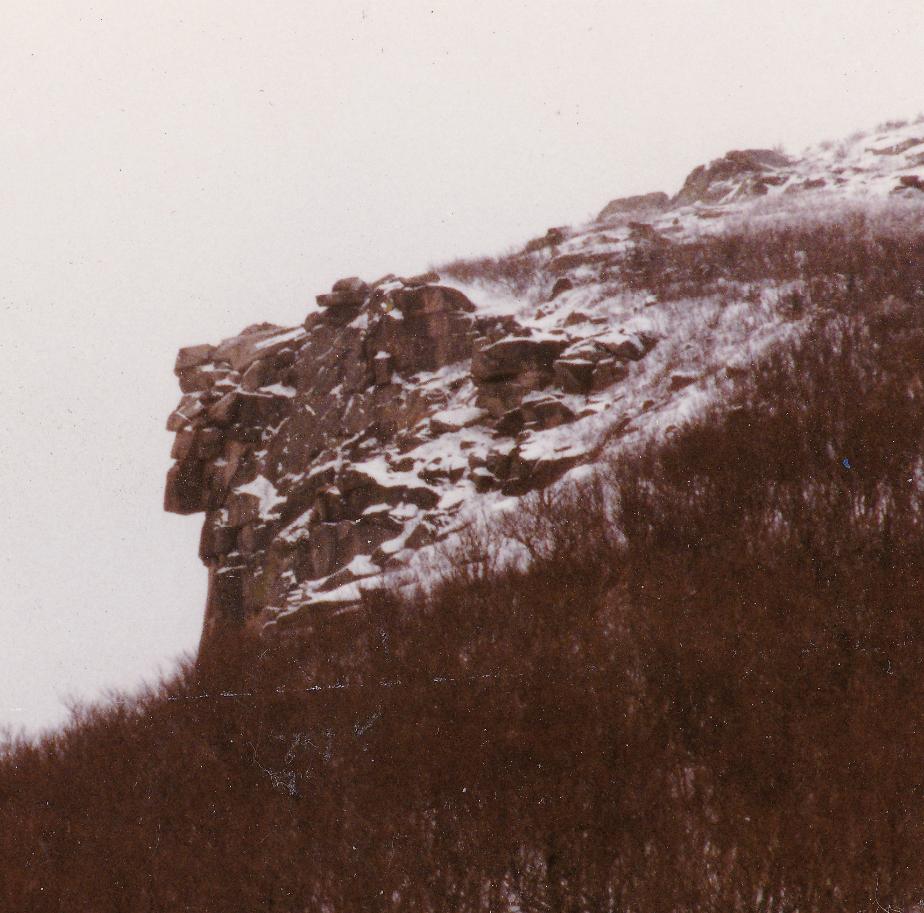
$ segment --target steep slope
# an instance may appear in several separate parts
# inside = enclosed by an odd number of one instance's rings
[[[584,475],[607,452],[671,430],[715,397],[726,378],[742,372],[769,344],[804,330],[805,263],[813,253],[793,235],[779,258],[794,268],[747,274],[738,269],[733,245],[724,253],[729,269],[704,271],[696,253],[712,238],[739,236],[754,225],[792,225],[877,210],[915,219],[924,211],[924,124],[889,126],[875,135],[791,157],[769,150],[738,150],[692,172],[674,199],[660,193],[612,201],[589,225],[551,229],[520,252],[498,260],[455,261],[424,277],[341,280],[312,306],[301,328],[256,325],[219,344],[181,349],[175,367],[184,396],[167,424],[176,433],[165,499],[167,511],[205,514],[200,550],[210,581],[203,639],[228,625],[307,627],[318,613],[347,610],[358,601],[361,586],[375,586],[385,574],[406,571],[412,579],[425,572],[426,558],[483,515],[512,510],[521,496],[567,477]]]

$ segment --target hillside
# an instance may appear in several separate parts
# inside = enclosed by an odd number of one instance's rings
[[[470,529],[516,507],[517,498],[559,481],[581,478],[603,458],[670,432],[723,394],[723,384],[749,369],[771,345],[799,337],[811,323],[805,307],[814,278],[829,273],[825,239],[858,217],[870,219],[870,232],[894,236],[919,219],[924,198],[924,124],[894,124],[792,157],[773,150],[734,151],[692,172],[674,198],[662,193],[611,201],[590,225],[554,228],[508,256],[447,263],[426,276],[342,280],[311,304],[301,328],[256,324],[217,345],[197,345],[180,351],[175,368],[184,395],[167,425],[176,435],[164,506],[172,512],[205,512],[200,551],[210,582],[204,634],[225,626],[310,628],[319,615],[355,607],[361,590],[401,576],[412,583],[428,579],[432,563]],[[512,546],[510,561],[524,555]]]
[[[511,255],[437,265],[436,276],[344,282],[311,305],[303,327],[254,326],[231,340],[181,351],[176,368],[185,394],[169,425],[176,434],[166,507],[205,516],[201,551],[212,578],[201,655],[152,688],[76,709],[67,727],[38,739],[7,739],[0,754],[0,909],[33,913],[252,913],[256,911],[553,913],[796,913],[913,910],[924,894],[924,460],[924,195],[913,179],[924,173],[924,124],[894,126],[798,157],[760,150],[731,153],[692,173],[679,192],[611,202],[591,225],[553,229]]]

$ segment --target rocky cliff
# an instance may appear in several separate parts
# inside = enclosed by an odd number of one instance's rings
[[[220,343],[181,349],[174,366],[183,395],[167,426],[175,435],[165,497],[167,511],[204,514],[199,555],[210,573],[203,639],[226,627],[309,627],[316,613],[350,610],[364,586],[374,585],[393,570],[420,568],[419,558],[485,513],[514,509],[518,498],[567,476],[581,475],[609,450],[643,436],[669,433],[768,345],[801,328],[781,289],[715,280],[694,291],[669,293],[638,275],[662,262],[656,253],[749,219],[804,218],[806,213],[890,197],[897,205],[918,206],[924,201],[924,125],[889,125],[878,133],[792,157],[768,150],[736,151],[693,171],[675,197],[660,193],[614,200],[587,226],[551,229],[516,253],[498,260],[459,261],[422,277],[342,280],[311,304],[302,327],[257,324]]]

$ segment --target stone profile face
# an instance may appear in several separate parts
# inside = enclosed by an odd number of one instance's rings
[[[575,409],[564,399],[616,384],[626,373],[618,367],[645,349],[646,343],[621,336],[568,353],[583,340],[578,333],[541,334],[513,319],[483,317],[468,296],[431,273],[404,279],[389,276],[373,284],[355,277],[339,280],[299,328],[259,324],[219,344],[184,347],[174,368],[184,395],[167,422],[175,437],[165,494],[165,509],[179,514],[205,513],[199,552],[211,575],[204,638],[227,626],[258,625],[289,618],[300,605],[347,603],[356,597],[348,585],[383,573],[418,548],[433,544],[450,526],[460,500],[491,494],[520,495],[549,483],[578,462],[581,454],[530,454],[517,442],[577,420]]]

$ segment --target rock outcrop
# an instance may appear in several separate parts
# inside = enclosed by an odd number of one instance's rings
[[[167,422],[175,436],[164,507],[173,513],[205,513],[199,555],[210,571],[204,639],[226,625],[289,623],[318,607],[328,610],[356,602],[355,581],[383,574],[413,549],[436,542],[452,524],[453,514],[472,496],[492,492],[516,496],[548,484],[577,463],[583,451],[571,444],[547,448],[541,433],[575,421],[588,396],[618,383],[654,343],[639,334],[580,334],[556,328],[544,334],[511,318],[482,317],[466,295],[430,274],[405,281],[388,277],[372,285],[354,278],[338,281],[299,328],[255,325],[216,346],[202,345],[180,350],[174,367],[184,396]]]
[[[680,206],[698,202],[707,203],[717,203],[743,197],[766,195],[770,186],[785,183],[785,177],[778,172],[793,162],[789,157],[777,151],[762,149],[749,149],[740,151],[733,151],[705,166],[699,166],[689,175],[680,191],[672,201],[674,205]]]
[[[918,203],[924,186],[924,142],[914,126],[878,136],[851,154],[835,149],[796,159],[771,150],[738,150],[693,171],[673,200],[661,193],[615,199],[587,227],[550,229],[506,261],[518,282],[505,285],[510,269],[466,284],[429,272],[410,277],[344,278],[317,299],[301,326],[256,324],[217,344],[182,348],[174,365],[182,396],[166,427],[175,434],[164,499],[168,512],[204,514],[199,553],[210,574],[203,642],[225,627],[309,627],[316,614],[356,606],[362,586],[376,583],[459,530],[479,509],[492,510],[584,467],[618,436],[666,428],[702,394],[697,358],[683,353],[708,346],[708,338],[658,341],[679,311],[660,309],[659,296],[637,289],[633,277],[656,267],[678,242],[722,225],[725,218],[769,195],[888,192]],[[737,327],[730,322],[715,358],[721,365]],[[666,349],[679,361],[667,366],[649,353]],[[699,332],[709,334],[719,317],[712,313]],[[535,276],[535,286],[524,292],[523,276]],[[684,316],[685,334],[696,325]]]
[[[671,200],[665,192],[654,192],[648,194],[617,198],[609,202],[597,216],[597,221],[605,221],[609,219],[628,214],[659,212],[669,208]]]

